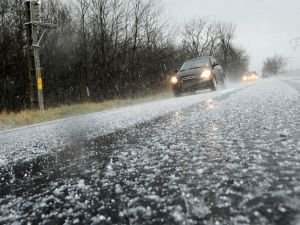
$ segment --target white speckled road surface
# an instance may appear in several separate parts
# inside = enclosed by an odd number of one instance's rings
[[[269,224],[300,225],[300,77],[285,77],[262,80],[253,84],[238,86],[215,92],[169,99],[30,127],[0,133],[0,224],[125,224],[139,225],[180,224],[229,224],[236,225]]]

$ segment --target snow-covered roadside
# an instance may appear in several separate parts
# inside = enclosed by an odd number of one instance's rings
[[[87,140],[114,132],[119,129],[123,129],[142,122],[148,121],[173,111],[182,109],[206,100],[213,97],[221,96],[234,91],[242,86],[237,86],[233,88],[216,92],[182,97],[156,101],[128,107],[96,113],[84,116],[55,121],[8,131],[0,132],[0,166],[4,166],[8,164],[20,161],[26,161],[39,156],[55,151],[61,151],[66,145],[73,144],[82,140]]]

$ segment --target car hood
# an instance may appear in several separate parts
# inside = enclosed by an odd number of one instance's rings
[[[177,76],[181,77],[181,78],[189,76],[198,75],[200,75],[203,71],[207,69],[211,69],[211,67],[201,67],[203,68],[188,69],[190,70],[183,71],[179,71],[177,74]]]

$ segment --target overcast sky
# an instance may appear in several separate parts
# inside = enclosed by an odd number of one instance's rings
[[[251,62],[250,69],[260,71],[262,67],[262,61],[268,56],[272,56],[276,53],[292,58],[290,67],[293,69],[300,68],[300,46],[295,52],[290,44],[290,40],[300,36],[300,0],[163,0],[165,9],[169,17],[174,21],[178,23],[182,23],[195,16],[207,17],[212,20],[229,21],[234,22],[237,26],[237,33],[235,42],[246,49],[251,58]]]

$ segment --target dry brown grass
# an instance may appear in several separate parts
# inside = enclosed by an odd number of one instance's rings
[[[23,126],[28,125],[60,119],[75,116],[83,115],[91,113],[98,112],[105,110],[127,106],[133,105],[146,102],[167,98],[172,96],[171,92],[163,92],[163,93],[146,97],[130,99],[118,99],[106,101],[99,103],[88,103],[69,105],[64,105],[60,107],[52,108],[48,108],[43,112],[36,110],[26,110],[16,113],[0,113],[0,130],[5,130]]]

